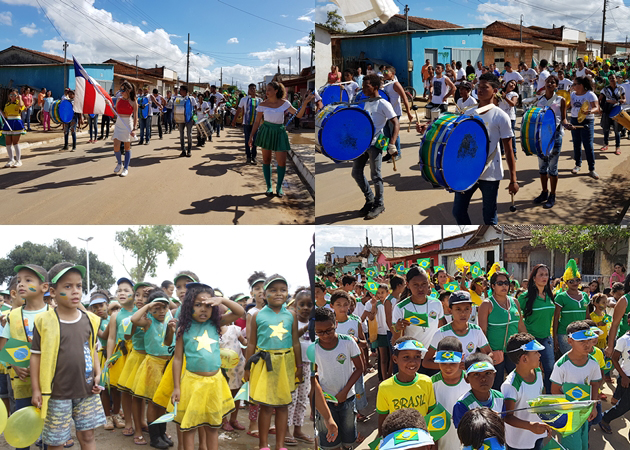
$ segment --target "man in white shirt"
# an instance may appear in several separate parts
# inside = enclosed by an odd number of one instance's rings
[[[477,66],[475,69],[475,76],[477,80],[482,74],[483,72],[483,65],[481,61],[477,61]]]
[[[391,104],[386,100],[380,97],[378,91],[381,86],[381,78],[377,75],[365,75],[363,82],[363,93],[373,100],[365,102],[365,110],[371,116],[375,131],[371,145],[366,152],[353,161],[352,175],[365,197],[366,201],[363,207],[359,210],[359,214],[367,220],[374,219],[384,211],[383,184],[381,173],[381,166],[383,154],[383,149],[376,147],[378,139],[383,133],[383,129],[389,120],[394,124],[389,146],[395,147],[395,143],[399,133],[400,125],[396,114]],[[365,166],[369,160],[371,177],[375,190],[374,195],[364,174]]]
[[[224,95],[217,91],[217,87],[215,85],[211,85],[210,90],[211,92],[210,97],[214,97],[215,99],[215,106],[218,110],[221,106],[220,110],[222,111],[224,110],[223,105],[225,105],[226,101]],[[222,114],[220,121],[220,129],[223,130],[224,128],[224,117]]]
[[[156,120],[155,121],[158,129],[159,139],[163,139],[163,134],[161,120],[163,109],[165,102],[163,98],[159,93],[158,89],[153,88],[152,94],[149,98],[151,111]]]
[[[540,72],[538,76],[537,89],[536,94],[541,95],[545,90],[546,78],[550,75],[548,69],[547,71],[548,62],[545,58],[540,61]]]
[[[507,85],[508,82],[513,80],[517,82],[517,84],[522,84],[524,81],[523,77],[517,72],[513,70],[511,63],[508,61],[504,63],[504,67],[506,71],[503,76],[504,85]]]
[[[236,118],[239,114],[243,113],[243,128],[245,140],[245,150],[248,164],[256,165],[256,145],[249,146],[249,141],[251,133],[256,117],[256,108],[263,100],[256,95],[256,84],[253,83],[248,86],[248,95],[240,100],[238,107],[238,111],[233,119],[232,126],[236,126]],[[255,143],[256,136],[254,136],[254,141]]]
[[[465,69],[463,69],[461,61],[457,61],[455,67],[456,68],[455,73],[455,87],[454,98],[455,104],[460,97],[459,90],[459,86],[462,82],[466,81],[466,73]]]
[[[471,224],[471,220],[468,214],[468,208],[473,194],[478,189],[482,191],[483,211],[483,220],[485,225],[496,225],[498,221],[497,214],[497,200],[500,181],[503,177],[503,169],[499,141],[503,143],[506,159],[510,174],[510,182],[508,189],[511,194],[516,194],[519,188],[516,178],[516,166],[514,154],[512,147],[512,139],[513,134],[510,120],[507,114],[499,108],[495,106],[480,115],[486,125],[490,142],[486,167],[479,180],[472,188],[464,192],[456,192],[453,205],[453,213],[458,225]],[[477,90],[479,103],[478,107],[470,109],[464,114],[476,116],[479,109],[492,104],[493,99],[499,88],[499,79],[491,73],[485,73],[480,78]]]

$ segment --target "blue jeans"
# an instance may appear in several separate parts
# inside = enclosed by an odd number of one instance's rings
[[[604,146],[608,146],[609,142],[609,135],[611,126],[612,126],[614,134],[616,148],[620,146],[620,125],[615,121],[610,118],[607,113],[602,114],[601,125],[603,130],[604,140]]]
[[[24,110],[23,115],[23,121],[26,128],[26,129],[30,130],[31,118],[33,108],[32,106]]]
[[[375,206],[381,206],[384,204],[383,193],[383,182],[381,174],[382,151],[372,145],[366,152],[353,161],[352,176],[361,190],[365,197],[366,201],[373,202]],[[364,174],[365,165],[369,162],[371,178],[374,185],[375,195],[372,191]]]
[[[71,122],[63,125],[64,133],[64,147],[68,146],[69,133],[72,137],[73,150],[76,146],[76,129],[80,115],[77,113],[75,113]]]
[[[90,140],[96,140],[98,137],[98,133],[97,129],[98,125],[98,114],[96,114],[92,117],[88,115],[88,120],[89,128]]]
[[[454,200],[452,213],[458,225],[468,225],[472,224],[471,220],[468,214],[468,208],[472,197],[476,190],[480,189],[482,193],[482,209],[484,224],[489,225],[495,225],[498,223],[497,210],[497,201],[499,185],[500,181],[490,181],[480,180],[471,188],[463,193],[456,192]]]
[[[252,125],[243,125],[243,128],[245,140],[245,145],[246,157],[249,159],[255,159],[257,153],[255,144],[250,148],[249,141],[253,127]],[[253,140],[255,142],[256,136],[255,134]]]
[[[589,167],[589,171],[595,170],[595,161],[593,144],[594,134],[594,119],[586,119],[580,124],[578,123],[577,118],[571,118],[571,125],[582,125],[585,127],[583,128],[575,130],[571,130],[574,150],[574,159],[577,166],[581,166],[582,160],[582,154],[581,147],[584,146],[584,150]]]
[[[494,366],[496,371],[494,383],[492,388],[500,392],[501,390],[501,386],[505,380],[505,376],[511,372],[515,369],[515,365],[508,357],[506,353],[504,353],[504,361]]]
[[[166,109],[165,107],[164,111],[164,115],[165,131],[167,133],[172,132],[173,128],[173,110],[171,109]]]
[[[544,439],[545,438],[541,438],[537,440],[534,446],[531,450],[541,450],[543,445]],[[509,450],[521,450],[520,448],[512,447],[506,444],[506,449]]]
[[[609,425],[611,421],[621,417],[630,410],[630,388],[623,388],[621,384],[621,377],[618,377],[617,382],[618,389],[620,390],[620,394],[618,403],[613,406],[603,415],[603,421]]]
[[[322,416],[317,411],[316,416],[316,424],[320,438],[320,446],[323,448],[336,448],[342,445],[349,446],[353,445],[357,437],[357,433],[356,418],[354,408],[354,395],[342,403],[338,404],[327,402],[331,415],[338,427],[338,435],[333,442],[329,442],[326,438],[327,430],[325,422]]]
[[[142,144],[144,141],[149,142],[151,137],[151,124],[152,116],[149,116],[145,119],[140,117],[139,121],[140,133],[140,143]]]
[[[538,339],[538,342],[546,348],[538,353],[540,353],[540,360],[542,364],[544,373],[544,385],[546,394],[551,394],[551,387],[550,376],[553,370],[554,365],[555,361],[553,339],[550,335],[549,337],[542,339]]]
[[[562,134],[558,133],[555,139],[554,146],[551,152],[548,156],[544,157],[538,156],[539,168],[539,175],[547,175],[557,177],[558,175],[558,162],[562,144],[563,136]]]
[[[568,342],[568,336],[565,334],[559,334],[557,338],[561,355],[563,355],[567,353],[567,352],[571,350],[571,347]]]

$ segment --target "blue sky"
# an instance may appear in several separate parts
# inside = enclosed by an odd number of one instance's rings
[[[563,25],[586,32],[588,38],[601,39],[602,13],[603,1],[569,0],[555,0],[551,2],[546,0],[444,0],[437,2],[410,0],[393,0],[399,8],[399,12],[404,15],[404,5],[408,3],[410,10],[409,15],[444,20],[466,27],[483,27],[497,20],[518,24],[522,13],[524,26],[534,25],[544,27],[559,26]],[[630,36],[630,9],[623,0],[608,0],[605,40],[625,41],[626,35]],[[316,22],[326,22],[326,10],[337,9],[336,5],[327,0],[316,0]],[[348,24],[348,31],[355,31],[365,28],[364,24]]]
[[[306,37],[313,26],[314,0],[267,0],[263,2],[252,0],[210,0],[206,1],[128,0],[0,0],[0,49],[15,45],[61,55],[63,40],[70,42],[68,53],[73,54],[83,62],[101,62],[112,57],[135,64],[135,56],[139,55],[139,65],[144,67],[165,66],[174,70],[184,79],[186,70],[186,34],[191,33],[191,79],[214,82],[219,78],[220,67],[223,67],[224,82],[233,78],[243,84],[262,80],[263,75],[276,73],[279,59],[281,71],[289,72],[289,57],[292,57],[292,73],[298,69],[298,45],[302,45],[302,68],[310,64],[310,50],[306,45]],[[256,14],[260,19],[237,9]],[[260,18],[278,22],[278,26]]]

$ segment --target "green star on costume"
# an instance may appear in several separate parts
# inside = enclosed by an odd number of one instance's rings
[[[284,329],[283,324],[283,322],[279,322],[281,323],[277,325],[271,325],[269,326],[273,331],[274,332],[270,335],[270,339],[271,338],[275,337],[281,340],[284,338],[284,334],[288,333],[288,330]]]
[[[404,429],[406,430],[402,430],[397,434],[395,435],[394,440],[395,445],[396,445],[403,442],[418,441],[419,440],[418,433],[416,430],[412,430]]]
[[[205,329],[203,335],[199,336],[197,336],[194,338],[198,343],[197,351],[204,349],[211,353],[212,353],[212,350],[211,345],[217,343],[218,341],[213,339],[208,336],[208,331],[206,330]]]

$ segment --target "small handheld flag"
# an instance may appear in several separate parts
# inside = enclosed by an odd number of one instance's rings
[[[430,296],[431,297],[433,297],[437,299],[439,298],[439,294],[437,290],[433,289],[432,290]]]
[[[477,262],[476,262],[472,264],[470,268],[470,272],[473,278],[475,278],[480,276],[483,274],[482,269],[479,263]]]
[[[444,289],[449,292],[454,292],[458,290],[459,288],[459,284],[456,282],[450,282],[445,284],[444,285]]]
[[[444,266],[438,265],[440,266],[434,266],[433,269],[434,274],[439,273],[437,272],[442,271],[446,272],[446,268],[445,270]]]
[[[235,402],[237,400],[242,400],[248,402],[249,400],[249,382],[245,382],[241,387],[237,394],[234,398]]]
[[[165,414],[161,416],[149,425],[151,425],[165,423],[172,422],[177,414],[177,403],[174,403],[174,408],[172,412],[168,413]]]
[[[413,325],[423,327],[429,327],[428,320],[428,315],[425,313],[419,313],[407,310],[404,310],[404,319],[409,321]]]
[[[451,415],[440,403],[436,403],[433,408],[425,417],[425,421],[427,425],[427,430],[436,441],[445,435],[449,430],[451,423]]]
[[[406,273],[406,269],[404,265],[404,264],[400,263],[402,264],[398,264],[395,266],[397,274],[399,275],[403,275]]]
[[[375,295],[377,291],[379,286],[380,286],[378,282],[377,284],[373,279],[369,278],[368,278],[367,282],[366,282],[364,287],[370,292]]]
[[[418,266],[426,270],[427,269],[431,266],[431,259],[429,258],[420,258],[422,259],[417,259],[417,262]]]
[[[325,400],[329,402],[338,403],[338,401],[335,396],[332,395],[324,391],[323,392]]]
[[[11,338],[6,343],[0,354],[0,361],[11,365],[26,368],[30,366],[31,347],[31,343]]]
[[[365,273],[367,277],[372,278],[376,276],[377,275],[377,271],[375,267],[368,267],[370,268],[366,269]]]
[[[542,395],[528,401],[529,406],[528,411],[539,416],[542,421],[558,432],[563,436],[567,436],[577,431],[588,419],[593,407],[597,402],[592,400],[580,401],[570,401],[563,396],[555,395]]]

